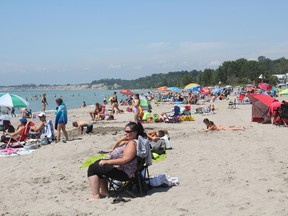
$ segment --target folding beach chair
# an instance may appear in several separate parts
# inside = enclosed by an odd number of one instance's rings
[[[180,107],[176,105],[175,105],[173,109],[173,113],[172,114],[166,113],[164,115],[164,122],[169,123],[180,123],[181,121],[180,115],[181,115],[180,111]]]
[[[240,93],[239,98],[238,96],[238,100],[240,103],[244,103],[245,95],[246,94]]]
[[[137,197],[137,196],[134,189],[136,188],[138,192],[138,193],[141,197],[145,194],[147,194],[148,186],[146,183],[149,179],[149,175],[148,166],[152,165],[152,157],[150,145],[149,140],[139,136],[138,140],[137,141],[137,157],[136,155],[137,163],[137,169],[134,175],[134,177],[130,178],[108,178],[109,190],[109,196],[114,196],[116,197],[123,193],[126,193],[133,197]]]
[[[15,138],[14,137],[10,137],[8,141],[6,146],[7,148],[10,147],[23,147],[23,144],[24,146],[26,140],[29,136],[29,134],[31,127],[35,125],[34,123],[30,121],[31,122],[27,122],[23,129],[22,130],[22,131],[19,137]]]

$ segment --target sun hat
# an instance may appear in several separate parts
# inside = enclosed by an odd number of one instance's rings
[[[27,119],[24,117],[18,120],[23,124],[26,124],[27,123]]]
[[[46,116],[45,112],[40,112],[38,115],[38,117],[41,117]]]

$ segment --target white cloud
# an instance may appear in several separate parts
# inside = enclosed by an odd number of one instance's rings
[[[108,69],[121,69],[126,66],[123,64],[110,64],[108,67]]]

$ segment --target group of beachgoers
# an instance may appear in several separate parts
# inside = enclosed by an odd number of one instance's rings
[[[15,142],[20,141],[25,141],[29,134],[27,133],[32,133],[36,137],[43,140],[44,139],[48,141],[49,143],[53,141],[58,143],[61,139],[61,132],[64,136],[62,140],[65,143],[68,139],[68,133],[66,129],[66,125],[68,121],[67,108],[65,104],[61,98],[56,99],[57,106],[55,113],[55,120],[54,125],[51,119],[46,118],[45,107],[43,107],[42,111],[38,115],[40,123],[37,127],[32,121],[27,120],[32,117],[29,116],[28,119],[26,113],[22,113],[22,118],[19,119],[20,124],[15,127],[12,125],[10,125],[9,130],[5,131],[5,137],[2,138],[2,142],[3,141],[11,140]],[[47,102],[44,98],[43,102],[43,106],[47,105]],[[57,131],[55,136],[54,128]]]

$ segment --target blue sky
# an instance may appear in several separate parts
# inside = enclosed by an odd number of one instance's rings
[[[200,0],[104,0],[0,0],[0,67],[1,85],[13,85],[33,83],[38,84],[69,84],[89,83],[94,80],[109,78],[133,79],[157,73],[165,73],[184,70],[203,70],[207,68],[217,68],[223,61],[234,60],[241,58],[256,60],[260,56],[264,56],[273,60],[282,57],[288,58],[288,1],[284,0]]]

